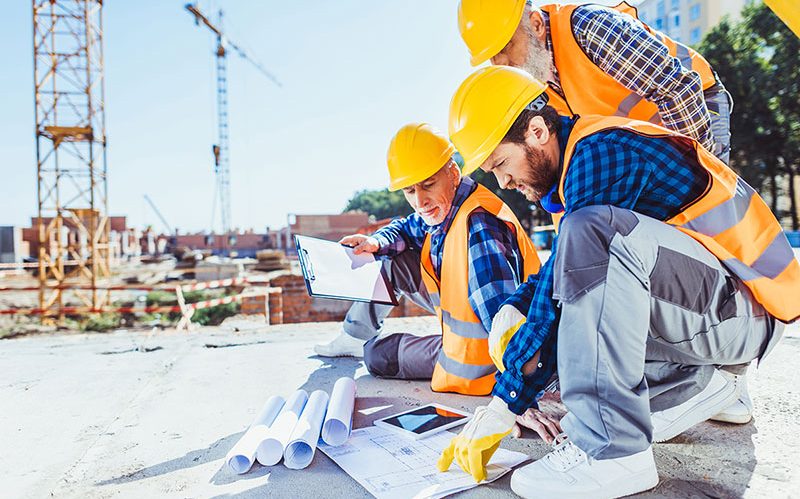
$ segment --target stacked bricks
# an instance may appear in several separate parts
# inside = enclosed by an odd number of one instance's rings
[[[267,318],[269,324],[283,324],[283,315],[282,292],[281,288],[269,287],[255,287],[247,290],[243,295],[240,310],[240,314],[251,315],[262,315]]]
[[[348,301],[316,298],[309,297],[303,277],[298,274],[286,273],[269,280],[269,286],[282,289],[282,323],[318,322],[337,322],[343,320],[352,302]],[[403,297],[389,316],[393,317],[425,316],[431,314]]]

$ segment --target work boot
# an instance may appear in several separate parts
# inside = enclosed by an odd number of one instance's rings
[[[702,391],[684,402],[674,407],[660,411],[652,412],[651,417],[653,428],[653,442],[663,442],[669,440],[697,424],[707,420],[732,404],[739,396],[736,382],[722,374],[719,370],[715,370],[709,383]]]
[[[613,498],[638,493],[655,487],[659,481],[651,446],[645,450],[629,456],[610,459],[596,460],[589,457],[562,433],[553,443],[553,451],[537,461],[514,471],[511,480],[511,487],[514,492],[524,498],[556,497],[560,499]]]
[[[729,406],[709,419],[716,421],[738,424],[747,424],[752,418],[752,410],[753,406],[748,392],[747,383],[747,379],[745,374],[737,375],[721,370],[722,374],[733,381],[739,391],[739,397]]]
[[[317,355],[325,357],[363,357],[363,348],[365,341],[351,336],[342,331],[339,335],[330,342],[318,344],[314,346],[314,350]]]

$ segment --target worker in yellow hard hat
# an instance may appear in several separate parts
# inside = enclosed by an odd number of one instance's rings
[[[471,55],[471,64],[477,65],[490,60],[494,64],[523,68],[540,81],[552,82],[554,97],[550,103],[563,114],[622,116],[655,123],[692,137],[727,163],[730,149],[730,115],[732,99],[706,60],[692,49],[637,20],[637,10],[623,2],[615,7],[596,5],[551,4],[535,7],[524,0],[461,0],[458,9],[458,27]],[[701,40],[683,40],[694,45]],[[652,20],[660,27],[661,18]]]
[[[341,333],[329,343],[318,345],[314,349],[321,356],[364,356],[366,367],[374,376],[403,379],[430,379],[433,391],[487,396],[492,390],[496,368],[489,349],[488,334],[494,316],[500,306],[527,277],[536,273],[540,265],[537,254],[526,232],[509,208],[494,194],[468,177],[463,177],[454,159],[455,149],[445,136],[426,123],[411,123],[401,128],[391,140],[387,159],[391,191],[401,190],[414,211],[411,215],[394,221],[370,236],[353,235],[342,238],[341,243],[353,247],[356,253],[368,252],[384,258],[385,271],[395,290],[423,308],[437,315],[441,324],[441,334],[421,337],[409,334],[379,335],[384,320],[393,306],[370,303],[354,303],[346,316]],[[541,429],[544,439],[552,438],[551,432]]]
[[[520,190],[529,200],[564,214],[550,260],[501,307],[492,324],[489,341],[501,350],[492,356],[499,370],[491,402],[480,409],[443,453],[438,465],[443,472],[454,460],[478,481],[486,477],[484,467],[512,426],[516,415],[535,405],[537,395],[557,370],[562,400],[569,412],[560,422],[565,434],[558,437],[552,453],[514,472],[511,488],[522,497],[618,497],[647,490],[659,482],[650,442],[663,442],[735,405],[740,394],[742,365],[768,354],[781,336],[784,324],[800,317],[800,267],[776,218],[758,194],[742,179],[695,140],[655,124],[623,117],[559,115],[549,104],[546,85],[522,70],[506,66],[491,66],[476,71],[461,84],[450,103],[449,136],[464,159],[463,174],[479,168],[495,175],[501,187]]]

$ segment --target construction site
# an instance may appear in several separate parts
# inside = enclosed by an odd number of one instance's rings
[[[35,154],[26,163],[4,164],[5,177],[24,178],[8,190],[14,212],[0,223],[0,464],[0,496],[9,498],[204,497],[405,497],[400,476],[360,479],[336,459],[350,451],[318,442],[319,427],[311,445],[313,460],[298,470],[286,463],[270,466],[250,461],[244,474],[233,470],[231,455],[271,396],[287,397],[296,391],[332,394],[342,377],[355,380],[348,432],[372,428],[375,421],[431,402],[471,414],[492,398],[432,391],[430,381],[386,379],[372,375],[361,356],[318,356],[314,346],[338,336],[354,301],[312,296],[312,278],[298,251],[295,235],[336,242],[349,235],[369,236],[400,217],[342,208],[355,193],[385,186],[385,152],[390,132],[371,130],[370,115],[381,112],[366,88],[385,84],[382,80],[356,82],[329,73],[312,84],[353,89],[338,102],[325,101],[325,114],[337,115],[345,105],[361,111],[359,118],[342,118],[342,128],[359,129],[357,141],[287,164],[272,159],[251,124],[237,126],[236,92],[295,106],[291,87],[300,77],[275,70],[245,39],[247,8],[230,2],[142,2],[141,9],[170,17],[156,22],[180,26],[195,59],[205,61],[203,82],[180,83],[210,89],[185,120],[204,122],[210,143],[191,136],[197,156],[160,163],[144,153],[135,160],[155,165],[131,176],[149,177],[138,184],[118,175],[115,160],[133,149],[114,149],[124,116],[106,112],[142,81],[111,89],[106,77],[127,63],[110,57],[121,52],[104,17],[122,3],[97,0],[32,0],[11,22],[26,26],[28,38],[10,42],[31,63],[33,77],[24,93],[6,98],[25,101],[35,133],[25,131]],[[753,419],[745,424],[705,421],[653,449],[659,476],[658,486],[634,496],[660,498],[799,497],[800,471],[795,461],[800,452],[800,374],[791,367],[800,353],[800,324],[790,322],[770,356],[748,370]],[[800,231],[797,226],[800,175],[765,174],[760,192],[774,211],[798,262],[800,258]],[[442,335],[442,320],[403,294],[389,313],[381,334]],[[418,497],[515,497],[509,472],[490,482],[446,489],[447,480],[432,471],[420,478]],[[448,44],[463,50],[455,25],[456,0],[429,9],[420,37],[435,37],[441,23],[448,23],[446,48],[432,52],[430,64],[446,57]],[[543,264],[548,261],[555,229],[545,211],[525,201],[525,227]],[[544,457],[552,447],[532,430],[521,428],[499,446],[529,463]],[[348,171],[301,170],[326,154],[333,157],[383,135],[365,165],[342,160]],[[332,13],[333,6],[281,6],[253,8],[259,14],[280,9],[279,23],[302,20],[317,8],[313,23]],[[257,182],[245,163],[299,179],[295,182],[272,181],[245,195],[236,186]],[[557,391],[544,393],[539,402],[541,412],[557,420],[568,412]],[[280,125],[264,124],[265,135],[279,127],[295,131],[311,123],[313,116],[279,116]],[[441,101],[442,115],[456,82],[471,71],[464,60],[459,73],[429,98]],[[154,177],[169,168],[177,169],[185,188]],[[35,184],[35,197],[21,201],[11,193]],[[338,201],[318,201],[313,197],[327,185]],[[389,16],[410,8],[382,6],[373,15]],[[139,15],[129,5],[112,25],[123,30],[123,17]],[[393,123],[406,119],[404,102],[396,102]],[[288,60],[304,35],[280,48]],[[159,121],[154,136],[182,126]],[[400,28],[380,38],[378,25],[370,34],[389,44]],[[345,11],[368,9],[367,2],[348,2]],[[673,13],[689,9],[680,2],[672,2]],[[407,63],[427,71],[417,56]],[[348,54],[341,57],[345,66],[358,62]],[[291,30],[315,29],[298,21]],[[428,9],[421,0],[412,9]],[[389,100],[400,91],[389,87]]]

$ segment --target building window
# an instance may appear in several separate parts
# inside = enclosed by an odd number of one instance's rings
[[[691,30],[690,37],[690,45],[694,45],[698,44],[701,40],[701,32],[700,28],[695,28]]]
[[[680,0],[672,0],[671,3],[671,9],[674,10],[679,10],[680,6]]]
[[[675,15],[673,19],[673,27],[679,27],[680,25],[680,17],[679,15]]]
[[[656,13],[658,17],[661,17],[665,15],[665,5],[663,0],[660,0],[657,4],[657,11]]]
[[[700,16],[701,9],[701,5],[699,3],[691,6],[690,11],[690,20],[695,21],[693,20],[697,20]]]
[[[657,30],[659,30],[663,29],[663,20],[660,18],[659,17],[656,21],[655,25]]]

